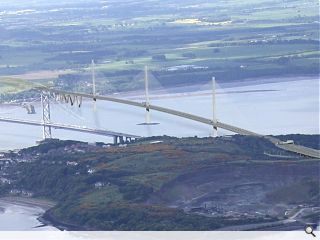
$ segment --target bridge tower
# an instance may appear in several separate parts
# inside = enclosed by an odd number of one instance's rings
[[[216,124],[217,123],[216,114],[216,82],[215,77],[212,77],[212,97],[213,117],[212,119],[213,123],[213,137],[217,137],[218,135]]]
[[[92,104],[94,104],[93,107],[94,112],[95,112],[97,107],[96,106],[96,100],[97,102],[96,95],[96,83],[95,68],[95,63],[93,59],[91,64],[92,78],[92,91],[94,103]]]
[[[96,101],[96,84],[95,69],[95,63],[93,59],[91,64],[92,78],[92,93],[94,97],[94,101]]]
[[[150,106],[149,89],[149,79],[148,70],[148,66],[145,66],[145,92],[146,104],[145,102],[146,106],[146,124],[150,124],[151,123],[150,114]]]
[[[50,101],[49,94],[42,92],[41,95],[42,112],[43,130],[43,139],[52,139],[51,126],[46,125],[51,122],[50,109]]]

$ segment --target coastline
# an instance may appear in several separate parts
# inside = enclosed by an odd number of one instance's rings
[[[226,107],[234,111],[234,107],[237,103],[232,101],[232,99],[245,99],[249,97],[255,98],[256,95],[259,101],[267,106],[272,103],[267,102],[262,98],[264,94],[272,95],[277,99],[284,98],[278,104],[284,104],[284,100],[289,99],[291,97],[298,97],[302,94],[308,97],[311,88],[307,86],[312,86],[313,98],[306,101],[314,101],[319,94],[319,82],[318,75],[308,76],[302,77],[259,79],[260,86],[238,87],[226,89],[217,88],[217,101],[221,100],[228,99]],[[100,101],[101,109],[96,113],[91,113],[91,99],[83,99],[84,106],[80,112],[75,107],[71,110],[80,116],[85,112],[89,114],[87,125],[103,127],[107,129],[110,127],[105,124],[101,124],[98,120],[98,114],[110,119],[113,127],[124,132],[129,132],[133,134],[139,135],[140,131],[146,136],[149,134],[147,128],[129,128],[112,120],[114,116],[118,115],[125,117],[134,112],[133,117],[137,123],[143,122],[142,118],[138,119],[138,109],[131,107],[110,104]],[[152,91],[150,97],[151,101],[156,105],[166,104],[171,102],[173,107],[175,102],[181,107],[186,106],[184,102],[188,102],[192,103],[197,101],[204,102],[206,98],[211,103],[212,90],[208,84],[205,89],[199,89],[180,88],[180,90],[186,92],[189,90],[195,90],[188,93],[168,93],[156,96]],[[36,141],[40,139],[40,135],[36,135],[33,131],[28,131],[26,126],[16,126],[22,131],[9,131],[5,128],[1,131],[9,137],[10,141],[1,143],[0,152],[6,152],[11,150],[29,147],[36,145]],[[268,121],[269,127],[275,127],[272,133],[276,135],[294,133],[299,133],[294,129],[300,129],[301,133],[311,134],[318,133],[318,128],[314,125],[312,120],[308,120],[309,124],[303,124],[298,118],[292,122],[296,125],[301,125],[290,131],[282,131],[283,128],[278,127],[273,121]],[[205,127],[199,126],[190,122],[189,126],[193,126],[195,135],[200,135],[207,131]],[[307,119],[317,119],[314,113],[315,109],[310,109],[306,106],[307,111],[303,111]],[[16,111],[15,107],[0,104],[0,113]],[[79,137],[83,141],[87,142],[91,141],[91,137],[85,134],[71,133],[71,136]],[[302,93],[299,96],[293,94],[297,94],[295,86],[307,87],[308,94]],[[281,124],[288,124],[281,120],[292,114],[292,111],[277,111],[284,115],[279,118]],[[250,108],[254,110],[256,102],[248,102],[248,107],[240,106],[244,111],[249,113]],[[222,117],[231,124],[233,121],[224,108],[219,108],[221,112],[226,116]],[[71,139],[64,131],[58,130],[56,135],[63,139]],[[144,95],[140,96],[131,100],[138,102],[145,102]],[[238,122],[244,126],[248,123],[242,120],[248,116],[243,115]],[[123,96],[120,94],[113,96],[116,98],[133,98],[133,95],[129,96]],[[162,126],[152,128],[155,134],[159,134]],[[263,132],[264,128],[259,127],[258,122],[255,126],[257,132]],[[40,118],[40,112],[34,116],[27,116],[31,119]],[[169,127],[167,131],[174,132],[169,134],[177,134],[177,131]],[[13,113],[19,116],[25,117],[21,112],[25,110],[19,110],[21,114]],[[105,141],[101,136],[97,136],[98,141]],[[301,103],[306,103],[305,97],[300,99]],[[83,118],[78,124],[83,126]],[[39,103],[34,103],[36,107],[40,108]],[[166,120],[167,116],[159,115],[162,118]],[[107,114],[107,107],[109,108],[110,114]],[[300,110],[296,107],[294,107],[296,112]],[[37,131],[36,127],[29,127]],[[283,97],[290,94],[289,98]],[[194,104],[193,108],[196,109],[196,104]],[[172,117],[168,115],[168,120]],[[254,80],[248,82],[254,83]],[[275,81],[278,83],[269,83]],[[76,116],[72,113],[72,117]],[[260,121],[264,121],[261,117]],[[291,122],[289,117],[288,122]],[[112,140],[108,139],[109,143]]]
[[[49,209],[40,217],[38,218],[42,223],[46,225],[53,226],[59,230],[62,231],[92,231],[92,229],[89,229],[72,224],[63,222],[64,221],[59,220],[54,217]]]
[[[318,74],[306,74],[304,75],[298,75],[300,76],[292,75],[274,76],[255,78],[251,78],[241,79],[229,81],[216,81],[220,89],[225,89],[242,87],[251,86],[256,86],[275,83],[286,82],[299,81],[312,80],[320,77]],[[187,97],[209,95],[211,94],[211,81],[208,81],[208,83],[196,84],[187,84],[173,85],[166,88],[162,89],[149,90],[153,95],[152,99],[171,98]],[[124,92],[119,92],[111,94],[105,94],[116,98],[121,97],[127,98],[133,100],[137,100],[144,99],[145,94],[144,90],[131,90]],[[21,103],[0,102],[0,106],[21,106]],[[228,91],[223,94],[234,93],[241,93],[247,91],[238,91]],[[255,90],[251,90],[248,92],[257,92],[262,91],[259,89]],[[268,89],[270,90],[261,90],[263,91],[278,91],[274,89]],[[206,90],[202,89],[203,87],[207,87]],[[209,93],[204,93],[209,91]]]
[[[225,89],[242,87],[251,86],[257,86],[267,84],[285,82],[299,81],[312,80],[318,77],[318,80],[320,76],[316,74],[309,75],[300,75],[299,76],[293,75],[286,75],[274,77],[268,77],[252,78],[242,79],[231,81],[217,81],[217,83],[221,89]],[[209,82],[205,84],[204,83],[200,84],[194,84],[174,85],[164,89],[148,90],[156,97],[164,95],[177,95],[183,97],[194,94],[198,94],[205,91],[210,91],[211,95],[211,81],[207,81]],[[135,98],[144,97],[145,93],[144,90],[131,90],[133,91],[121,92],[111,95],[115,97],[117,96],[120,97]],[[208,86],[207,90],[201,89],[206,86]],[[230,91],[230,93],[234,93],[234,91]]]
[[[46,211],[55,206],[56,204],[55,202],[48,200],[41,199],[35,198],[17,197],[2,197],[0,198],[0,202],[2,202],[12,204],[29,207],[38,207]]]
[[[22,206],[27,207],[37,207],[41,208],[44,212],[42,215],[37,218],[37,220],[42,224],[34,228],[44,227],[47,226],[51,226],[61,231],[89,231],[93,229],[88,229],[75,225],[63,222],[63,221],[57,219],[51,214],[50,209],[51,209],[58,203],[48,200],[40,199],[36,198],[16,197],[0,197],[0,203]],[[1,211],[5,212],[5,208],[0,207],[0,213],[2,212]]]
[[[55,206],[56,204],[55,202],[48,200],[35,198],[19,197],[11,197],[6,196],[8,197],[0,197],[0,203],[4,204],[20,206],[25,207],[35,208],[39,208],[43,210],[45,212],[35,219],[39,221],[40,225],[33,228],[47,227],[45,226],[53,227],[59,230],[62,230],[53,223],[48,221],[45,221],[43,217],[46,213],[49,210]],[[0,207],[0,213],[5,213],[6,209],[5,207]]]

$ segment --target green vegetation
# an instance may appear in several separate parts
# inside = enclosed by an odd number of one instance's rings
[[[152,80],[157,82],[155,87],[166,87],[207,82],[214,75],[218,81],[235,81],[240,79],[281,76],[290,74],[299,75],[319,74],[319,2],[298,0],[282,1],[268,0],[224,1],[220,0],[212,2],[201,0],[169,3],[165,1],[146,1],[140,2],[135,0],[102,2],[97,0],[89,1],[68,1],[68,5],[61,3],[50,3],[40,0],[35,3],[5,3],[2,8],[8,12],[1,13],[0,29],[3,33],[0,37],[0,76],[18,75],[25,80],[24,73],[35,72],[34,78],[53,83],[57,87],[80,91],[90,91],[90,59],[96,59],[98,91],[103,94],[139,89],[143,87],[139,74],[143,69],[144,65],[148,65],[156,78]],[[195,65],[186,69],[168,71],[168,68],[183,65]],[[29,12],[15,13],[17,9],[35,9]],[[50,72],[55,70],[67,71],[53,76]],[[41,70],[48,70],[48,74],[41,74]],[[11,88],[0,90],[12,92]]]
[[[14,93],[19,92],[30,89],[31,88],[35,86],[30,83],[26,82],[20,79],[5,77],[1,78],[0,79],[0,94],[10,93]]]
[[[167,208],[159,206],[154,206],[120,203],[113,203],[107,206],[100,206],[99,209],[86,208],[86,206],[82,208],[70,208],[70,204],[66,208],[61,207],[61,211],[67,211],[68,220],[76,223],[82,226],[90,226],[95,229],[129,231],[135,230],[142,231],[187,231],[194,230],[203,231],[216,229],[228,225],[249,223],[255,223],[263,220],[264,219],[234,220],[227,220],[223,218],[209,218],[197,215],[190,215],[186,214],[181,210]],[[54,214],[65,219],[66,213],[64,212],[60,212],[59,210],[50,210],[48,214]]]
[[[312,201],[319,202],[320,200],[320,192],[319,183],[313,181],[307,180],[300,182],[292,185],[283,187],[267,195],[267,199],[269,202],[276,203],[282,203],[282,202],[286,203],[288,202],[292,204],[301,204]]]
[[[63,224],[72,229],[103,230],[211,230],[232,225],[272,221],[281,216],[252,217],[212,216],[195,214],[182,209],[198,207],[211,198],[219,204],[224,204],[226,209],[233,209],[241,201],[256,205],[255,210],[271,201],[272,205],[279,202],[286,204],[315,203],[319,197],[319,191],[307,187],[310,182],[317,188],[319,160],[308,159],[308,165],[304,159],[298,159],[275,147],[266,140],[254,137],[235,136],[215,138],[185,138],[157,137],[142,139],[125,147],[113,146],[107,148],[90,146],[82,142],[52,140],[35,147],[21,150],[18,155],[11,153],[10,158],[32,159],[31,162],[21,162],[11,166],[7,173],[14,182],[11,186],[0,186],[1,195],[9,194],[10,188],[30,191],[37,197],[55,200],[58,204],[46,213],[45,218],[59,225]],[[287,155],[288,159],[273,157],[264,154],[265,152],[276,155]],[[248,211],[243,205],[239,205],[240,212]],[[263,196],[267,193],[266,198],[256,199],[251,196]],[[155,140],[162,140],[160,144],[149,144]],[[304,136],[304,142],[308,142],[308,136]],[[296,188],[302,188],[301,192],[297,193]],[[222,199],[220,194],[226,194]],[[192,203],[196,198],[198,202]]]

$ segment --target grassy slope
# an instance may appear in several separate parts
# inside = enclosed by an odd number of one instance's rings
[[[2,77],[1,79],[0,77],[0,94],[10,93],[14,93],[27,90],[33,87],[33,85],[20,79],[6,77]]]
[[[319,183],[315,181],[316,182],[310,181],[305,181],[282,187],[272,192],[267,195],[267,201],[273,203],[283,203],[302,204],[310,201],[319,202],[320,198],[320,194]]]
[[[30,164],[20,164],[18,167],[21,172],[17,177],[17,188],[23,188],[35,192],[35,196],[45,197],[54,199],[60,203],[48,213],[48,217],[71,224],[75,224],[87,229],[112,230],[210,230],[232,224],[238,224],[262,220],[257,218],[238,220],[226,217],[207,218],[202,216],[189,215],[178,209],[171,209],[166,206],[170,201],[184,197],[191,197],[199,191],[196,187],[197,183],[202,185],[207,182],[215,182],[214,178],[225,179],[218,176],[225,172],[226,179],[231,179],[238,174],[236,169],[244,169],[245,179],[252,181],[259,176],[263,176],[271,181],[280,181],[281,177],[289,180],[294,173],[297,180],[307,172],[312,178],[315,173],[312,169],[318,162],[309,162],[308,167],[302,162],[292,162],[292,160],[278,160],[274,158],[269,159],[263,155],[263,151],[279,153],[273,146],[264,141],[249,137],[236,136],[232,141],[228,140],[199,139],[193,138],[184,139],[162,138],[166,143],[153,145],[148,144],[149,139],[123,148],[114,147],[106,149],[89,150],[84,154],[63,152],[64,146],[74,144],[65,142],[55,143],[40,146],[42,153],[50,152],[41,157],[37,162]],[[22,151],[34,155],[39,151],[39,147]],[[80,164],[76,167],[66,166],[66,161],[76,161]],[[106,184],[98,190],[93,186],[97,181]],[[88,174],[88,168],[95,169],[94,174]],[[272,171],[275,176],[269,176]],[[189,192],[193,188],[195,192]]]

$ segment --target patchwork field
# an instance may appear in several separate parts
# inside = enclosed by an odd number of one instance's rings
[[[97,0],[83,1],[54,2],[38,0],[27,4],[16,1],[0,3],[3,10],[0,14],[0,76],[18,76],[22,79],[52,81],[53,86],[71,90],[90,91],[90,64],[92,59],[96,61],[97,83],[97,91],[103,94],[132,90],[142,87],[137,76],[142,72],[145,65],[149,67],[161,87],[165,88],[173,86],[208,82],[212,76],[216,76],[217,81],[235,81],[244,79],[290,75],[319,75],[319,2],[296,0],[285,1],[265,0],[227,1],[219,0],[211,3],[203,0],[192,0],[180,2],[127,0],[102,2]]]

